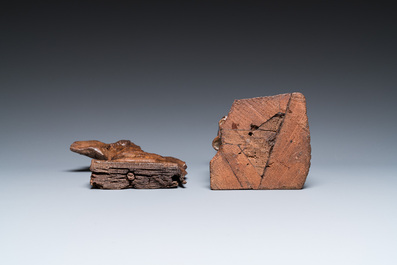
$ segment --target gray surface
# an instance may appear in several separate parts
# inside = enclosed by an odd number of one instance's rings
[[[395,249],[397,232],[396,225],[396,184],[395,171],[384,167],[381,176],[378,170],[370,169],[313,167],[306,189],[299,191],[222,191],[214,192],[208,189],[208,171],[206,167],[191,167],[187,189],[165,190],[130,190],[114,191],[92,190],[88,188],[89,172],[70,173],[53,170],[37,170],[31,175],[15,172],[7,176],[14,179],[1,186],[0,195],[2,215],[1,260],[3,264],[24,264],[32,262],[36,264],[102,264],[132,262],[142,264],[260,264],[266,262],[277,264],[394,264],[397,259]]]
[[[396,127],[396,52],[395,19],[392,7],[372,6],[299,5],[271,6],[255,4],[204,5],[170,4],[123,6],[69,4],[62,6],[27,5],[7,8],[1,17],[2,27],[0,86],[2,94],[0,98],[1,143],[0,160],[0,264],[102,264],[134,262],[138,264],[389,264],[397,264],[396,200],[397,168],[394,162],[397,156]],[[234,99],[278,94],[299,91],[306,94],[313,149],[312,167],[304,190],[296,191],[210,191],[208,162],[215,153],[210,144],[217,131],[217,120],[228,112]],[[181,158],[189,164],[186,189],[102,191],[89,189],[89,172],[77,171],[89,165],[90,159],[72,153],[67,149],[73,141],[92,139],[110,142],[129,138],[147,151]]]

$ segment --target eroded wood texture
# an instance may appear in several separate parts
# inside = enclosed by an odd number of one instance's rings
[[[228,115],[220,120],[218,135],[213,142],[214,148],[218,151],[210,163],[211,189],[301,189],[305,182],[309,170],[311,157],[310,134],[307,117],[305,97],[300,93],[292,93],[273,96],[235,100]]]
[[[185,177],[187,167],[185,162],[173,157],[164,157],[157,154],[144,152],[140,147],[127,140],[122,140],[115,143],[108,144],[98,141],[78,141],[73,143],[69,149],[74,152],[94,158],[91,163],[90,169],[92,172],[90,184],[95,188],[106,189],[120,189],[131,188],[144,189],[167,188],[174,188],[186,183]]]

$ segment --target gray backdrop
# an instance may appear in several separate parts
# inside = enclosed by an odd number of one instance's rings
[[[5,5],[1,8],[0,77],[0,119],[1,123],[0,154],[0,264],[7,264],[304,264],[397,264],[397,217],[396,118],[397,44],[395,6],[353,4],[259,3],[255,1],[209,2],[135,2],[128,4],[102,3],[33,4]],[[312,142],[312,166],[304,189],[297,191],[210,191],[209,186],[209,162],[215,153],[210,144],[216,135],[218,119],[227,114],[234,99],[272,95],[295,91],[306,95]],[[92,139],[110,142],[128,138],[147,151],[177,157],[187,162],[188,174],[186,189],[105,191],[90,189],[88,166],[91,159],[69,152],[72,141]]]

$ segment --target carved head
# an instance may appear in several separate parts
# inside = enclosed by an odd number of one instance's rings
[[[70,150],[77,153],[88,156],[89,157],[100,160],[106,160],[107,158],[107,148],[106,148],[108,145],[102,142],[94,140],[89,140],[91,141],[77,141],[73,143],[70,147]]]

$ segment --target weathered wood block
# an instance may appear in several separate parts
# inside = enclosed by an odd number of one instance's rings
[[[235,100],[228,115],[220,120],[218,135],[213,142],[214,149],[218,151],[210,163],[211,189],[217,190],[236,189],[302,189],[309,171],[311,155],[310,134],[306,110],[306,104],[305,97],[300,92],[273,96],[247,99]]]
[[[165,157],[155,154],[142,151],[140,147],[127,140],[122,140],[115,143],[107,144],[97,141],[78,141],[73,143],[69,149],[74,152],[94,158],[91,163],[90,169],[92,173],[90,182],[93,188],[108,189],[120,189],[131,188],[144,189],[167,188],[174,188],[186,183],[185,178],[187,165],[182,161],[172,157]]]

